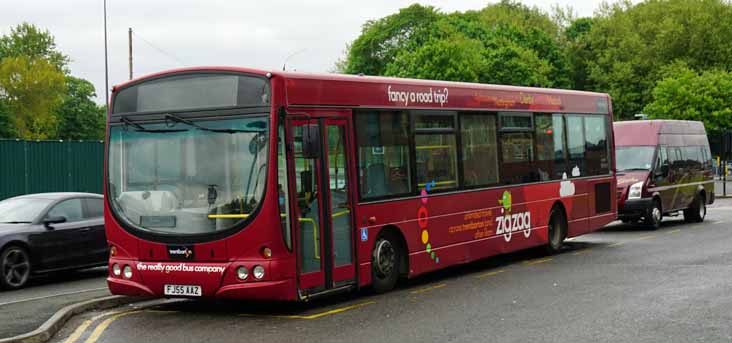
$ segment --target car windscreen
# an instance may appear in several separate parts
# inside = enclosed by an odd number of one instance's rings
[[[639,170],[650,170],[653,165],[653,158],[656,148],[655,146],[625,146],[621,147],[616,147],[616,167],[618,171]]]
[[[29,198],[12,198],[0,202],[0,223],[32,223],[52,201],[51,199]]]

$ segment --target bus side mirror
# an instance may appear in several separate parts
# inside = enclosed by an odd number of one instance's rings
[[[308,124],[303,126],[302,141],[302,151],[303,157],[309,159],[313,159],[320,158],[321,148],[321,141],[320,126],[317,124]]]

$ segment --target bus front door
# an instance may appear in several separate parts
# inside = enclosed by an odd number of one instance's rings
[[[328,117],[305,120],[290,120],[290,142],[292,142],[291,171],[294,178],[292,194],[294,194],[295,234],[297,245],[299,276],[299,287],[302,297],[355,284],[354,233],[352,219],[352,192],[349,149],[347,130],[348,119]],[[303,134],[317,128],[320,138],[319,157],[309,158],[303,154]]]

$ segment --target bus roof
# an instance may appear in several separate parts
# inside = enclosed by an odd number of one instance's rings
[[[458,82],[340,74],[328,73],[310,73],[279,71],[266,71],[246,68],[214,66],[216,67],[196,67],[175,69],[144,76],[115,86],[112,91],[146,79],[165,76],[169,74],[185,73],[201,71],[214,72],[237,72],[283,79],[286,87],[286,102],[288,106],[327,106],[421,108],[514,110],[610,114],[610,99],[607,94],[581,91]]]

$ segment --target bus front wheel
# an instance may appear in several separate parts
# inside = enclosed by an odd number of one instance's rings
[[[399,277],[399,263],[402,252],[396,238],[392,234],[388,233],[379,236],[375,243],[372,255],[372,283],[374,291],[378,293],[382,293],[393,289]]]

